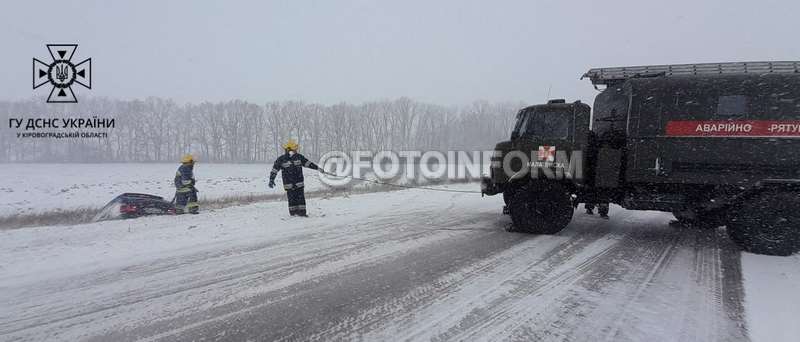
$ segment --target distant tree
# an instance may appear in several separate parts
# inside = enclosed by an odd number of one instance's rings
[[[497,141],[507,138],[516,112],[524,103],[492,103],[480,100],[464,107],[447,107],[415,101],[409,98],[376,101],[359,104],[340,103],[325,105],[295,101],[277,101],[259,105],[240,100],[215,103],[208,102],[180,105],[169,99],[151,97],[144,100],[123,101],[104,98],[85,99],[79,104],[47,105],[38,100],[0,102],[0,119],[4,124],[0,136],[0,162],[173,162],[185,153],[196,153],[203,160],[211,162],[269,162],[282,151],[281,144],[290,138],[299,139],[305,155],[314,158],[333,150],[471,150],[491,149]],[[108,138],[73,139],[17,138],[16,133],[25,130],[8,127],[9,118],[80,117],[76,115],[95,116],[115,119],[115,128],[88,130],[108,132]]]

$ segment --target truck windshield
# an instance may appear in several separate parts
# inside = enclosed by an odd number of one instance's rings
[[[530,111],[521,112],[518,116],[517,122],[511,137],[532,136],[544,138],[567,138],[569,133],[569,125],[571,114],[567,112],[547,111],[542,111],[528,110]]]

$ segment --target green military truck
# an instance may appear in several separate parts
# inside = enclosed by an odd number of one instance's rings
[[[554,100],[520,110],[510,140],[496,144],[489,177],[483,179],[481,186],[483,194],[493,195],[502,193],[515,230],[532,233],[552,234],[566,228],[578,203],[615,203],[627,209],[669,211],[681,222],[688,225],[716,227],[724,224],[731,239],[747,250],[760,254],[787,255],[800,250],[800,62],[747,62],[641,66],[591,69],[584,74],[600,92],[594,100],[594,112],[584,103]]]

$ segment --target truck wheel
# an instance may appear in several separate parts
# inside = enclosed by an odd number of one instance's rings
[[[748,199],[736,206],[731,214],[731,219],[727,226],[727,230],[731,239],[747,251],[758,254],[785,256],[800,251],[800,203],[798,203],[798,193],[775,191],[771,191],[752,198]]]
[[[555,183],[535,184],[531,183],[516,190],[508,206],[510,215],[512,219],[514,230],[528,233],[555,234],[567,226],[571,220],[574,211],[569,193],[559,184]]]

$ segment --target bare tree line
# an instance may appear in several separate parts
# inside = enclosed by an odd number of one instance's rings
[[[205,162],[270,162],[281,152],[281,144],[290,138],[298,139],[304,154],[311,158],[317,158],[328,151],[377,150],[490,150],[497,141],[508,137],[516,113],[523,103],[493,103],[478,101],[466,106],[454,107],[436,105],[403,98],[354,104],[344,103],[325,105],[295,101],[271,102],[261,105],[239,100],[224,102],[180,105],[169,99],[155,98],[127,101],[99,98],[82,100],[79,104],[48,104],[33,100],[0,103],[0,114],[4,127],[0,139],[0,162],[174,162],[184,153],[194,153]],[[92,117],[115,119],[114,129],[87,129],[108,132],[108,138],[18,138],[17,133],[25,130],[9,127],[9,118]],[[36,129],[36,131],[70,131],[66,129]]]

